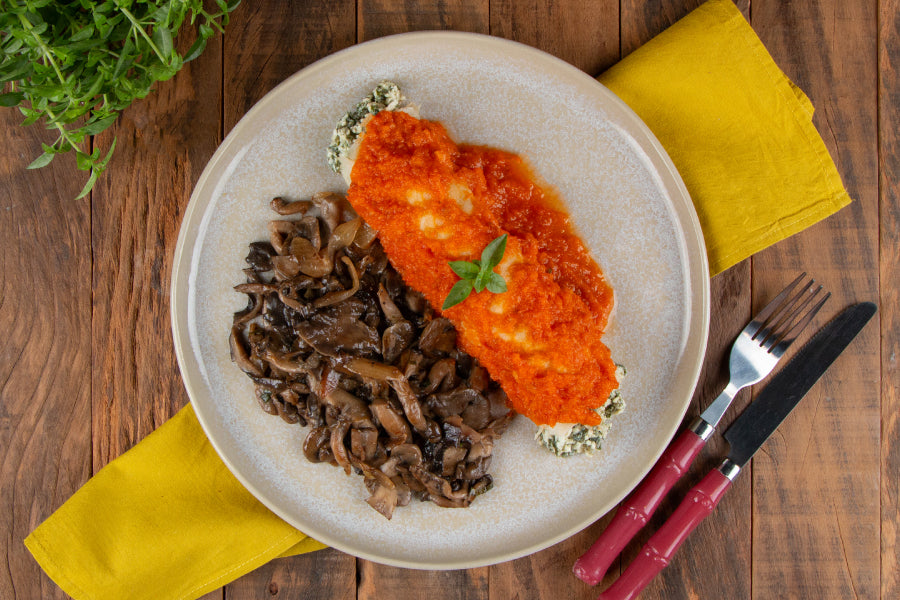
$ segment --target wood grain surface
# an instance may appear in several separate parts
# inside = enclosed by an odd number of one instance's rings
[[[15,111],[0,112],[6,143],[0,150],[0,327],[8,339],[0,351],[0,506],[6,569],[0,570],[0,599],[66,598],[28,554],[21,540],[105,464],[141,440],[187,402],[172,348],[168,304],[172,256],[182,215],[199,174],[221,140],[254,103],[291,74],[318,59],[359,42],[404,31],[446,29],[487,33],[538,47],[596,75],[698,6],[701,0],[260,0],[240,5],[225,36],[155,93],[126,110],[113,129],[95,141],[104,146],[116,135],[119,146],[110,168],[89,198],[72,202],[81,185],[69,156],[38,172],[24,170],[47,135],[39,128],[20,129]],[[806,270],[834,294],[818,325],[852,301],[877,300],[880,313],[794,412],[736,482],[715,513],[701,525],[641,597],[647,599],[900,598],[900,313],[900,0],[744,1],[736,2],[781,68],[810,96],[816,107],[815,122],[855,203],[835,215],[712,279],[712,315],[707,356],[687,419],[699,413],[727,380],[727,350],[750,316],[799,271]],[[596,589],[571,576],[571,564],[603,530],[609,515],[576,536],[531,556],[490,567],[455,571],[416,571],[384,566],[331,550],[276,560],[206,596],[204,600],[438,598],[476,600],[595,598],[674,509],[680,498],[728,450],[724,440],[714,437],[694,467]],[[731,420],[752,398],[757,389],[741,391],[725,420]]]

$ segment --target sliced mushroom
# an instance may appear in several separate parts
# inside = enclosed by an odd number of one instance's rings
[[[317,299],[313,303],[313,308],[319,309],[334,305],[344,301],[352,297],[360,289],[360,281],[356,269],[351,260],[347,257],[342,257],[342,261],[346,264],[352,280],[352,284],[350,288],[338,291],[331,292]]]
[[[310,430],[305,439],[302,448],[304,455],[309,461],[314,463],[323,462],[330,462],[332,455],[329,448],[331,433],[329,428],[320,426]]]
[[[310,201],[286,201],[280,197],[275,197],[270,203],[270,208],[280,215],[291,215],[308,211],[312,204]]]
[[[232,361],[247,374],[253,376],[262,377],[264,374],[261,368],[249,359],[250,357],[240,338],[240,329],[233,325],[229,339],[231,357]]]
[[[387,328],[382,335],[382,351],[385,361],[392,363],[396,361],[404,351],[412,345],[415,340],[415,328],[410,322],[403,320],[392,325]]]
[[[456,341],[456,331],[451,322],[447,319],[442,317],[431,321],[424,329],[419,339],[419,348],[428,355],[435,356],[444,356],[449,354],[455,349]]]
[[[412,440],[412,433],[409,425],[402,415],[393,409],[388,402],[382,399],[375,399],[369,407],[375,419],[387,433],[390,441],[386,444],[389,449]]]

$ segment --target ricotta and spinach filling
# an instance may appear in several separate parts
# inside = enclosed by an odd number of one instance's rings
[[[602,440],[606,437],[611,426],[610,419],[624,410],[625,403],[618,389],[612,391],[604,404],[594,410],[604,419],[601,424],[594,426],[589,426],[581,424],[561,423],[554,426],[540,425],[534,439],[550,451],[561,457],[567,457],[584,453],[589,455],[601,449]],[[626,369],[621,365],[617,365],[616,372],[616,379],[621,382],[626,373]]]
[[[342,117],[333,131],[331,142],[327,149],[327,160],[329,165],[335,173],[342,173],[342,158],[347,157],[352,146],[364,131],[367,118],[384,110],[397,110],[406,102],[397,84],[389,81],[383,81],[377,85],[373,91],[359,102],[356,107]]]

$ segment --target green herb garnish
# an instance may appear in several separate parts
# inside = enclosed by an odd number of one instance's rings
[[[478,293],[486,289],[493,293],[502,293],[507,291],[506,283],[502,276],[492,270],[501,262],[506,248],[507,234],[503,234],[488,244],[483,251],[480,260],[472,261],[454,261],[449,263],[450,267],[461,279],[454,285],[443,303],[442,310],[445,310],[460,303],[466,299],[474,289]]]
[[[43,152],[27,168],[45,167],[58,154],[75,151],[77,169],[91,172],[78,198],[85,196],[105,169],[115,147],[115,138],[104,155],[100,147],[92,147],[92,137],[111,126],[120,112],[135,100],[146,96],[156,82],[170,79],[185,63],[199,56],[216,30],[222,32],[239,0],[215,0],[218,10],[206,11],[203,0],[12,0],[4,2],[0,20],[0,106],[17,107],[25,117],[23,125],[29,125],[41,119],[59,136],[52,144],[42,144]],[[198,38],[183,56],[175,48],[174,40],[185,22],[193,24],[199,20]]]

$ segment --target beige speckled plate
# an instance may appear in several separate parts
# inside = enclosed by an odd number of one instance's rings
[[[302,70],[272,91],[245,115],[216,152],[197,184],[182,224],[173,270],[172,299],[174,337],[183,379],[200,421],[223,460],[256,497],[287,521],[321,541],[352,554],[383,563],[416,568],[450,569],[492,564],[532,553],[574,534],[607,512],[635,486],[663,451],[684,415],[699,373],[707,339],[709,303],[708,270],[701,230],[684,185],[663,149],[639,119],[609,91],[583,72],[536,49],[495,38],[461,33],[417,33],[384,38],[339,52]],[[383,79],[395,80],[426,118],[441,120],[458,141],[492,145],[526,155],[538,172],[565,197],[577,226],[617,292],[617,310],[605,338],[616,361],[626,365],[629,373],[621,387],[628,409],[615,419],[608,444],[595,456],[557,459],[533,443],[534,426],[520,417],[494,449],[494,489],[466,509],[446,509],[420,502],[398,509],[390,522],[366,505],[362,479],[326,465],[311,465],[301,456],[302,430],[262,413],[254,398],[252,384],[230,361],[227,340],[233,312],[245,306],[244,298],[230,289],[241,280],[248,242],[267,238],[268,200],[277,195],[300,199],[320,190],[343,190],[342,180],[327,168],[324,152],[338,118]]]

